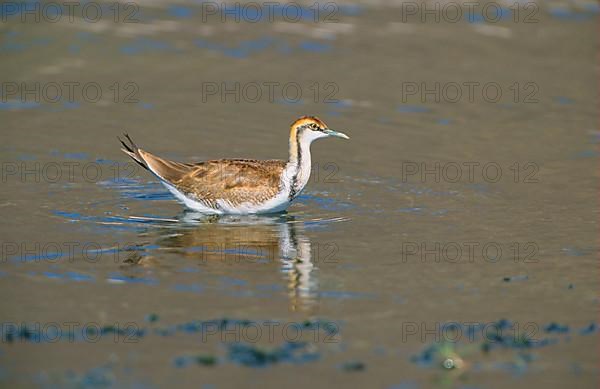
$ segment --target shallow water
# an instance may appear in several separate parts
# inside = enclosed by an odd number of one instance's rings
[[[596,386],[598,377],[597,262],[598,103],[596,57],[597,3],[540,3],[535,23],[471,21],[402,21],[402,3],[339,4],[332,23],[269,21],[224,24],[211,17],[205,23],[198,3],[170,5],[157,0],[137,10],[138,23],[96,22],[22,23],[15,15],[1,20],[0,37],[2,92],[0,123],[2,237],[0,382],[3,387],[159,387],[175,385],[209,388],[332,386],[402,388],[457,387],[472,388]],[[159,183],[120,152],[116,136],[127,130],[141,147],[165,157],[184,161],[227,157],[286,158],[288,124],[301,114],[315,114],[352,140],[326,139],[313,144],[314,173],[305,191],[284,215],[211,217],[185,212]],[[491,89],[468,98],[465,83],[498,84],[502,93],[496,102]],[[50,82],[63,86],[63,98],[53,103]],[[82,91],[87,83],[99,84],[101,97]],[[70,100],[64,83],[79,82]],[[261,86],[261,98],[254,99],[253,82]],[[462,85],[462,96],[456,100],[452,85]],[[445,92],[426,94],[437,82]],[[24,93],[40,82],[39,95]]]

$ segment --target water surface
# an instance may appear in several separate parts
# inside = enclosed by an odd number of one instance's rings
[[[158,1],[139,9],[140,23],[99,22],[21,23],[17,15],[0,24],[1,75],[5,95],[13,84],[98,83],[103,94],[97,101],[79,90],[72,101],[65,95],[56,102],[10,92],[0,104],[0,145],[3,173],[0,194],[2,253],[0,276],[2,334],[0,380],[5,387],[159,387],[176,385],[209,388],[248,386],[429,388],[434,387],[492,388],[517,387],[596,387],[598,373],[597,340],[597,168],[598,146],[596,49],[597,7],[587,3],[541,4],[536,23],[462,21],[458,23],[402,21],[400,6],[365,2],[338,9],[337,23],[283,22],[236,23],[204,22],[198,3],[168,5]],[[314,174],[306,189],[286,214],[240,217],[204,217],[184,211],[161,185],[121,154],[116,137],[126,130],[144,149],[180,161],[227,157],[286,158],[288,125],[301,114],[316,114],[334,128],[348,133],[351,141],[323,140],[313,144]],[[423,85],[499,84],[503,95],[493,103],[481,91],[453,102],[454,95],[421,95]],[[221,88],[252,84],[277,83],[274,95],[223,95]],[[303,97],[281,90],[290,82],[299,85]],[[419,93],[406,93],[408,84],[419,87]],[[207,86],[220,88],[216,94],[207,94]]]

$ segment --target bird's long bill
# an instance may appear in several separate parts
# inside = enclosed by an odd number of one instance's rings
[[[327,135],[335,137],[337,137],[345,139],[349,139],[349,138],[346,134],[328,129],[324,131]]]

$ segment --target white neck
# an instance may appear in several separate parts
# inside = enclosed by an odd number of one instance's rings
[[[286,169],[286,174],[284,179],[289,183],[290,191],[290,195],[292,198],[298,195],[303,189],[309,181],[311,172],[311,157],[310,146],[313,141],[319,138],[326,136],[322,133],[306,130],[299,132],[290,138],[290,157]]]

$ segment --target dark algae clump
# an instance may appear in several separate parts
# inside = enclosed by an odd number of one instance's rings
[[[265,348],[253,344],[241,343],[228,344],[227,360],[248,367],[265,367],[276,364],[283,363],[301,363],[314,361],[320,359],[320,354],[309,349],[309,344],[305,342],[284,342],[283,344],[274,348]]]
[[[528,276],[526,275],[517,275],[515,276],[507,276],[503,277],[503,281],[506,282],[523,281],[528,280]]]
[[[353,372],[362,371],[366,369],[366,365],[364,362],[358,361],[348,361],[346,362],[345,362],[340,366],[341,370],[349,372]]]

